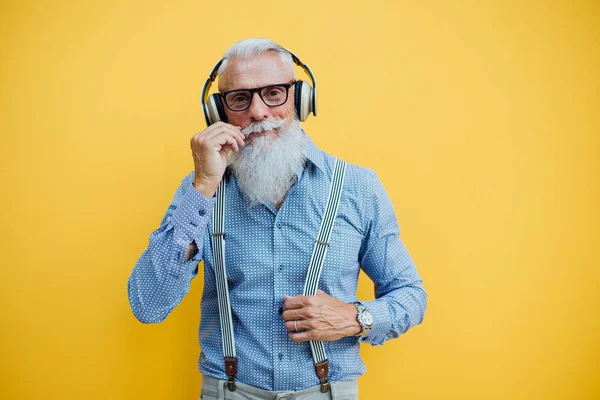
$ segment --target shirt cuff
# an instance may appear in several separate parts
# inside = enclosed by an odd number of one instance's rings
[[[182,200],[173,213],[173,221],[174,225],[182,230],[190,239],[190,244],[192,240],[201,240],[203,232],[207,225],[212,215],[213,209],[216,202],[216,197],[208,198],[201,193],[191,184],[190,184],[184,195]]]
[[[369,343],[373,345],[382,345],[388,339],[387,335],[391,328],[392,320],[390,312],[386,301],[381,299],[378,299],[370,301],[360,301],[371,313],[373,317],[373,326],[370,332],[358,338],[360,343]]]

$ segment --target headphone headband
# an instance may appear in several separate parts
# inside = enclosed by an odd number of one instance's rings
[[[203,110],[207,124],[208,125],[210,124],[209,119],[208,112],[206,104],[207,103],[209,90],[212,84],[216,80],[218,73],[218,69],[224,60],[225,59],[220,59],[215,65],[211,71],[209,78],[205,82],[203,86],[202,92],[201,99]]]
[[[310,76],[312,83],[312,88],[313,92],[312,99],[312,111],[314,116],[317,116],[316,90],[316,80],[310,68],[299,59],[294,53],[287,49],[284,49],[289,52],[292,57],[293,61],[304,70],[306,74]]]
[[[218,75],[218,70],[225,59],[223,58],[217,62],[211,71],[208,78],[204,83],[201,96],[201,101],[207,125],[211,125],[211,120],[207,106],[210,88]],[[303,69],[308,76],[310,76],[312,83],[312,95],[310,100],[312,104],[312,113],[317,116],[316,86],[316,80],[310,68],[305,64],[293,53],[286,48],[284,48],[291,56],[294,63]]]

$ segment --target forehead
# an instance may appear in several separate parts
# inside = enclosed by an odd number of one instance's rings
[[[267,52],[255,57],[248,59],[233,58],[228,61],[226,69],[223,75],[219,81],[219,91],[230,90],[241,88],[254,88],[273,84],[289,82],[293,79],[293,72],[289,65],[284,64],[279,55],[274,52]]]

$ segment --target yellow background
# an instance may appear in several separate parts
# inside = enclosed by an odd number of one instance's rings
[[[597,1],[302,1],[14,1],[0,3],[1,262],[0,399],[197,399],[199,392],[197,327],[202,280],[193,280],[191,292],[163,324],[140,325],[129,310],[125,283],[184,175],[193,169],[188,140],[205,126],[199,102],[200,90],[209,71],[227,47],[243,37],[267,36],[292,49],[317,74],[321,114],[303,125],[321,149],[377,171],[393,200],[403,238],[424,280],[430,303],[423,324],[381,347],[362,346],[369,372],[360,380],[361,399],[599,399],[599,287],[600,5]],[[359,297],[371,298],[371,286],[363,277]]]

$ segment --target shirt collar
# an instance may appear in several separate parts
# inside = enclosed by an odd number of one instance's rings
[[[308,145],[305,154],[306,158],[312,163],[316,166],[324,173],[326,173],[325,163],[323,153],[316,145],[307,134],[308,140]]]

